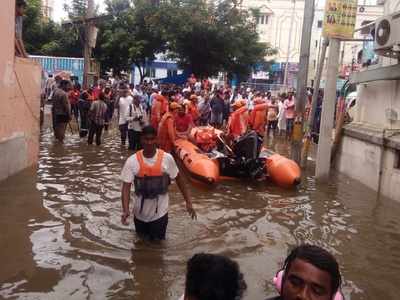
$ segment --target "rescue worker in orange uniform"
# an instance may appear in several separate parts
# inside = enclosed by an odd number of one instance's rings
[[[168,110],[168,102],[167,98],[163,95],[156,94],[154,97],[151,110],[151,118],[150,123],[153,128],[158,128],[158,126],[160,122],[162,117]]]
[[[267,116],[268,106],[265,102],[264,104],[256,104],[250,114],[250,116],[249,123],[252,129],[256,131],[259,135],[263,136],[265,132],[265,128],[267,121]]]
[[[173,150],[174,142],[177,137],[174,118],[176,113],[180,106],[180,105],[175,102],[172,102],[169,107],[169,111],[164,114],[161,119],[158,125],[158,129],[157,140],[159,148],[169,153]]]
[[[187,113],[189,113],[192,117],[192,119],[194,124],[198,124],[197,123],[199,116],[199,114],[197,106],[197,101],[198,99],[196,95],[191,95],[189,100],[190,100],[187,104]]]
[[[235,110],[236,111],[232,112],[229,118],[227,126],[227,134],[231,139],[235,140],[247,132],[249,120],[249,116],[247,108],[245,105],[244,101],[237,101],[232,105]]]
[[[130,215],[131,211],[129,207],[131,187],[133,182],[135,189],[135,198],[133,210],[135,229],[139,236],[153,240],[164,240],[166,236],[166,230],[168,222],[168,214],[169,204],[168,187],[174,178],[184,198],[186,205],[186,209],[192,219],[196,219],[196,213],[193,208],[189,194],[184,183],[184,180],[180,174],[174,159],[171,155],[157,148],[156,130],[152,126],[147,126],[142,129],[141,144],[144,148],[128,158],[121,173],[121,178],[123,182],[122,189],[122,206],[123,212],[121,216],[121,221],[123,225],[128,225],[127,219]]]

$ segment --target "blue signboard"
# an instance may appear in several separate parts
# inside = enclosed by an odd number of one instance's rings
[[[83,82],[84,62],[84,58],[57,57],[45,56],[37,56],[31,55],[30,58],[39,63],[40,63],[44,71],[48,74],[55,74],[62,71],[66,71],[71,73],[71,76],[75,76],[78,77],[78,81],[81,83]]]

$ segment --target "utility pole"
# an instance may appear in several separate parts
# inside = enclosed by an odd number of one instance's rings
[[[291,155],[293,160],[295,160],[300,165],[303,134],[303,121],[305,106],[307,86],[307,82],[309,63],[310,47],[312,32],[312,28],[314,16],[314,0],[305,0],[301,43],[300,54],[299,71],[297,75],[297,90],[295,107],[296,111],[296,119],[295,121],[292,139]]]
[[[315,77],[314,88],[314,92],[312,96],[312,101],[308,124],[305,135],[306,137],[303,147],[301,163],[301,167],[305,168],[307,163],[309,147],[311,141],[313,128],[314,128],[315,116],[317,106],[321,79],[322,74],[324,67],[325,60],[327,47],[329,42],[328,38],[324,38],[322,44],[321,52],[320,52],[318,65],[317,68],[317,72]]]
[[[329,178],[329,174],[331,162],[332,140],[332,132],[334,120],[334,115],[336,99],[336,91],[338,67],[340,52],[340,40],[336,38],[331,38],[329,41],[329,53],[327,65],[327,79],[325,87],[325,94],[322,109],[319,140],[316,164],[316,177],[318,180],[325,181]]]
[[[292,39],[292,35],[294,22],[295,18],[296,0],[293,0],[293,7],[292,11],[290,27],[289,32],[288,44],[287,51],[286,63],[285,67],[284,78],[284,82],[283,82],[286,92],[288,88],[288,71],[290,55],[290,51]]]
[[[83,84],[83,88],[86,89],[89,87],[88,76],[90,71],[90,67],[92,50],[90,43],[92,36],[91,36],[93,31],[92,26],[93,28],[93,24],[91,20],[94,16],[94,0],[87,0],[87,10],[86,15],[85,30],[84,51],[84,65]]]

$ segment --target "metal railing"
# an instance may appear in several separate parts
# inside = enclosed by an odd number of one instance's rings
[[[242,87],[254,89],[258,91],[266,92],[269,91],[274,91],[278,92],[281,91],[285,91],[286,88],[284,84],[275,84],[257,83],[244,82],[240,84]]]

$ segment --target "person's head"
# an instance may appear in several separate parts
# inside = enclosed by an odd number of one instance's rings
[[[200,253],[201,254],[196,254],[188,261],[185,286],[185,300],[237,300],[242,299],[243,294],[247,287],[245,281],[237,263],[229,258],[219,255]]]
[[[181,117],[182,117],[184,116],[186,112],[185,111],[185,107],[182,105],[181,104],[177,110],[178,115]]]
[[[17,0],[16,3],[16,12],[15,10],[16,16],[23,16],[25,12],[25,10],[27,6],[27,4],[25,0]]]
[[[142,129],[141,140],[141,144],[143,148],[144,153],[148,153],[150,154],[155,152],[157,147],[157,133],[155,128],[151,126],[146,126]]]
[[[59,84],[59,88],[67,92],[68,91],[72,88],[72,85],[70,81],[68,80],[61,80]]]
[[[124,83],[121,83],[119,86],[119,90],[120,96],[125,97],[127,97],[129,91],[127,87]]]
[[[179,104],[175,102],[171,102],[169,106],[169,110],[174,116],[182,106]]]
[[[302,245],[294,248],[284,262],[284,272],[281,293],[283,300],[333,300],[334,296],[339,289],[341,284],[341,277],[338,264],[333,255],[320,247],[311,245]]]

